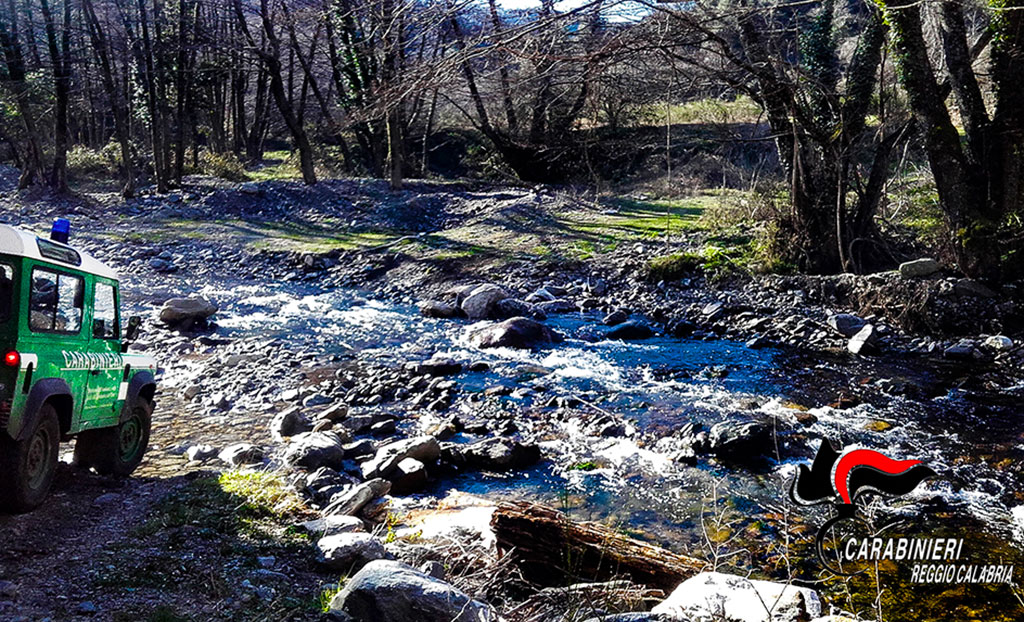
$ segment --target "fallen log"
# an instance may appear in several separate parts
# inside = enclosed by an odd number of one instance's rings
[[[598,523],[574,521],[558,510],[529,502],[501,503],[493,514],[491,523],[499,550],[510,554],[520,567],[525,578],[541,585],[560,586],[581,581],[602,581],[626,576],[636,583],[670,592],[684,580],[706,569],[707,563],[626,536]]]

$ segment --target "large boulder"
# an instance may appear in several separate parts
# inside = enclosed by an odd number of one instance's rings
[[[330,610],[344,612],[360,622],[489,622],[498,618],[487,604],[472,599],[462,591],[447,583],[399,562],[383,560],[369,562],[346,583],[344,589],[331,600]]]
[[[757,461],[769,453],[773,448],[771,434],[771,428],[762,420],[745,421],[728,420],[714,424],[708,432],[708,450],[723,461],[742,463]]]
[[[704,572],[684,581],[661,603],[653,608],[650,613],[668,615],[670,619],[682,622],[710,622],[722,620],[733,622],[796,622],[818,617],[822,614],[822,604],[819,596],[814,590],[781,583],[751,579],[717,572]]]
[[[289,466],[311,470],[327,467],[340,470],[345,457],[345,452],[342,438],[331,432],[305,432],[294,437],[285,452],[284,460]]]
[[[207,299],[197,296],[193,296],[185,298],[172,298],[166,301],[160,312],[160,320],[168,325],[177,326],[190,326],[198,322],[203,322],[218,311],[218,307]]]
[[[374,457],[361,465],[362,472],[365,479],[380,478],[388,478],[397,473],[398,465],[407,458],[412,458],[425,464],[435,462],[441,454],[439,442],[432,436],[425,435],[390,443],[378,449]]]
[[[461,304],[462,311],[468,318],[477,320],[490,319],[496,317],[498,303],[509,296],[500,286],[489,284],[484,284],[473,289],[467,294]]]
[[[528,467],[539,461],[541,453],[538,446],[531,444],[523,444],[511,438],[505,437],[494,437],[466,445],[450,444],[445,445],[443,453],[445,461],[453,465],[492,471],[504,471]]]
[[[826,323],[834,330],[843,336],[849,338],[855,335],[866,325],[866,321],[859,317],[852,314],[844,313],[830,315]]]
[[[360,566],[372,561],[386,558],[388,554],[382,542],[370,534],[363,532],[351,531],[325,536],[317,541],[318,561],[328,569],[348,571],[355,566]]]
[[[540,323],[524,317],[516,317],[497,323],[473,330],[469,335],[469,342],[479,348],[496,348],[500,347],[519,348],[530,348],[540,344],[557,343],[563,340],[561,335]]]
[[[899,267],[900,274],[905,278],[921,278],[933,275],[942,270],[942,265],[934,259],[930,258],[923,258],[902,263]]]

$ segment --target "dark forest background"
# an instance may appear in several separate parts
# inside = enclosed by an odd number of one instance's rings
[[[593,0],[568,4],[545,0],[522,10],[483,0],[0,0],[0,158],[19,169],[19,186],[61,193],[112,181],[126,199],[145,187],[162,194],[180,186],[187,175],[202,173],[237,181],[268,179],[286,169],[309,185],[329,176],[385,177],[396,190],[409,178],[481,179],[507,183],[572,184],[603,192],[679,196],[707,187],[748,191],[770,233],[765,243],[777,265],[815,273],[874,270],[897,262],[900,228],[972,277],[1008,281],[1024,275],[1024,183],[1024,24],[1023,1],[861,0],[680,2]]]

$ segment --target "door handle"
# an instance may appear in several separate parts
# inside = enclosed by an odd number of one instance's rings
[[[90,373],[91,375],[96,376],[100,374],[100,370],[91,370]]]

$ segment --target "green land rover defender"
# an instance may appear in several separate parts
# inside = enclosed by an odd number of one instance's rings
[[[138,335],[139,318],[131,318],[122,339],[118,276],[111,268],[67,244],[68,221],[58,218],[49,240],[10,226],[0,225],[0,372],[0,510],[19,512],[31,510],[44,500],[54,479],[58,458],[59,441],[75,438],[75,464],[106,475],[127,476],[140,464],[148,444],[154,403],[156,362],[150,357],[126,353],[128,344]]]

